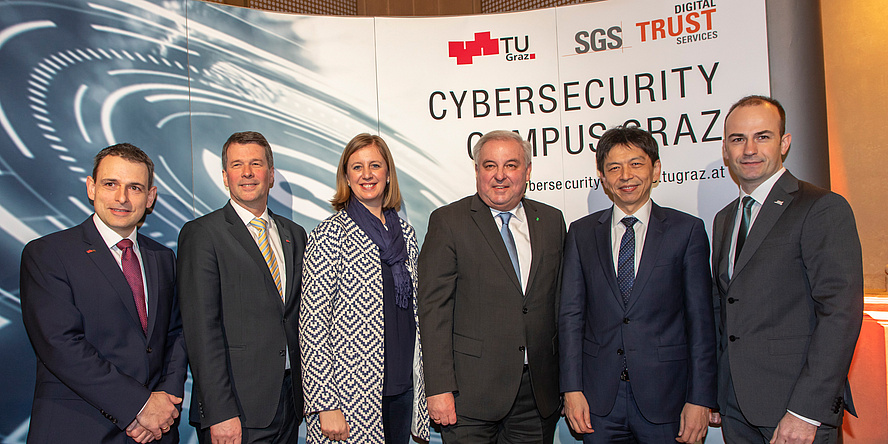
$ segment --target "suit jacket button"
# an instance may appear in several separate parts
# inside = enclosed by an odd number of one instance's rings
[[[519,351],[523,352],[525,351],[525,347],[524,346],[520,346],[519,349]]]
[[[152,353],[153,349],[150,346],[146,348],[146,352],[148,353]]]
[[[630,319],[627,317],[628,318],[624,318],[623,321],[624,324],[628,324],[630,323]]]
[[[727,300],[728,303],[731,304],[732,304],[738,300],[732,297],[729,297]]]
[[[623,355],[624,354],[624,350],[621,348],[617,350],[617,354],[619,355]]]
[[[733,335],[730,335],[729,338],[730,341],[733,342],[737,340],[738,338],[739,340],[739,338]]]
[[[524,307],[522,311],[525,315],[526,313],[527,315],[528,311],[527,307]]]

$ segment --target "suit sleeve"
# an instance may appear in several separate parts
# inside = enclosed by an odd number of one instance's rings
[[[42,241],[35,241],[26,246],[22,254],[20,279],[21,299],[23,322],[37,357],[50,372],[70,389],[97,409],[117,420],[116,426],[123,430],[131,423],[149,398],[150,391],[139,382],[123,372],[102,356],[94,345],[86,340],[83,316],[75,303],[73,290],[69,284],[68,271],[54,248]]]
[[[586,285],[579,254],[576,231],[573,225],[567,235],[562,266],[563,270],[560,307],[559,312],[560,382],[560,391],[563,393],[583,390],[582,375],[582,356],[583,330],[585,323]]]
[[[156,389],[180,397],[184,397],[184,384],[187,377],[187,357],[184,337],[182,329],[182,321],[179,302],[175,282],[175,255],[172,251],[168,251],[169,260],[164,262],[170,269],[169,274],[172,278],[170,285],[173,293],[169,296],[172,298],[169,325],[167,333],[163,375]]]
[[[811,208],[804,222],[801,233],[801,254],[807,274],[815,317],[815,325],[808,347],[805,364],[794,386],[787,408],[800,415],[830,424],[836,416],[832,411],[836,396],[842,393],[862,322],[863,292],[862,252],[852,210],[848,204],[841,196],[831,193],[819,199]]]
[[[455,299],[458,282],[457,252],[454,242],[454,236],[445,218],[438,209],[431,214],[427,234],[419,256],[419,290],[417,299],[420,330],[423,343],[423,364],[427,396],[459,391],[455,374],[453,356],[453,331]]]
[[[339,286],[343,268],[341,250],[342,231],[335,222],[328,220],[323,222],[310,234],[307,244],[304,263],[299,325],[299,336],[302,361],[302,380],[305,403],[305,412],[309,414],[338,409],[341,405],[335,373],[337,353],[333,345],[334,339],[331,335],[334,321],[334,311],[339,295]]]
[[[712,294],[712,280],[709,262],[710,250],[704,226],[701,220],[695,218],[690,234],[683,261],[684,306],[686,317],[686,329],[688,337],[689,357],[689,376],[686,402],[711,408],[717,408],[716,347]]]
[[[177,280],[185,339],[195,383],[200,394],[199,405],[190,407],[202,409],[201,426],[205,428],[240,415],[230,377],[227,347],[222,316],[222,302],[220,274],[212,231],[194,222],[189,222],[182,229],[178,238],[179,252]]]

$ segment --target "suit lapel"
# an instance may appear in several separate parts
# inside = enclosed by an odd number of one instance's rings
[[[732,276],[736,277],[742,270],[770,232],[793,199],[792,193],[798,190],[798,180],[786,171],[784,174],[775,184],[762,206],[750,230],[733,270]]]
[[[500,233],[496,228],[496,223],[493,218],[490,208],[476,194],[471,203],[471,215],[473,220],[488,244],[512,281],[521,294],[525,293],[516,274],[504,242]]]
[[[717,214],[714,228],[713,249],[718,248],[718,253],[713,256],[718,260],[714,266],[718,285],[723,289],[727,289],[729,282],[728,272],[732,235],[739,204],[739,198],[737,198],[721,211]]]
[[[542,224],[551,221],[540,221],[538,214],[538,209],[531,203],[526,200],[522,200],[525,214],[529,230],[532,258],[528,277],[528,281],[524,287],[529,290],[525,293],[525,297],[529,293],[540,265],[541,257],[545,246],[537,242],[542,242],[543,235],[542,231],[543,227]]]
[[[612,242],[612,224],[613,210],[612,208],[603,212],[598,221],[598,225],[594,229],[594,235],[597,247],[597,253],[599,257],[599,262],[603,268],[603,271],[612,294],[621,307],[623,306],[621,294],[616,279],[615,265],[613,261]]]
[[[156,252],[145,247],[146,242],[142,242],[140,238],[140,251],[145,272],[147,288],[148,292],[146,296],[148,301],[148,320],[146,337],[151,338],[157,317],[159,290],[158,284],[159,280],[159,275]]]
[[[660,251],[661,246],[664,238],[664,234],[668,229],[669,225],[664,211],[659,206],[652,202],[651,215],[644,239],[644,243],[638,269],[630,296],[627,310],[631,308],[637,300],[648,280]]]
[[[225,221],[229,224],[228,231],[241,246],[258,267],[265,278],[267,294],[276,296],[279,303],[281,302],[275,283],[267,264],[264,259],[255,241],[246,226],[237,214],[229,202],[224,208]]]
[[[129,314],[135,326],[141,330],[141,326],[132,291],[120,267],[99,233],[91,216],[81,226],[84,235],[83,239],[87,256],[106,278],[114,291]]]

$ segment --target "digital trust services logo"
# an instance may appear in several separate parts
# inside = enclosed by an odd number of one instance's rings
[[[502,55],[506,61],[519,61],[534,60],[537,54],[529,52],[530,47],[529,36],[491,37],[491,31],[474,33],[474,40],[464,41],[448,41],[449,56],[456,59],[457,65],[472,65],[475,57],[484,56]]]

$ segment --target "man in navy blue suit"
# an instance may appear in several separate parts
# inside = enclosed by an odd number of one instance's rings
[[[649,197],[661,171],[657,142],[646,132],[636,127],[616,127],[606,132],[597,144],[597,161],[600,179],[615,205],[572,222],[566,239],[561,303],[559,317],[561,390],[564,394],[564,412],[573,431],[584,434],[585,443],[642,442],[646,443],[697,442],[707,433],[710,409],[716,406],[716,351],[708,243],[703,223],[699,218],[655,204]]]
[[[157,191],[153,184],[153,163],[143,151],[131,144],[118,144],[104,149],[95,156],[93,174],[86,179],[87,194],[96,212],[79,225],[32,241],[23,249],[20,281],[23,322],[38,359],[36,385],[28,438],[28,443],[88,443],[177,442],[176,418],[183,394],[187,363],[175,285],[175,256],[171,250],[137,232],[137,227],[153,206]]]

